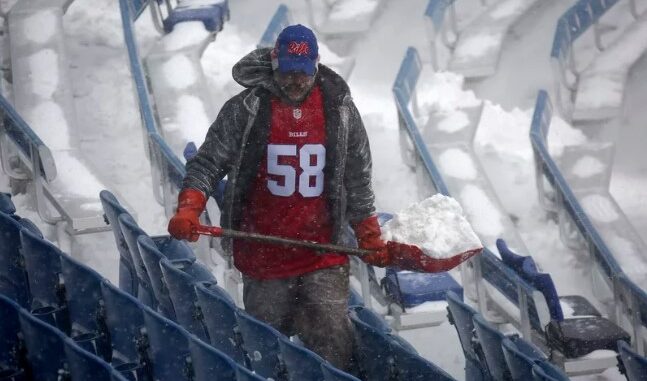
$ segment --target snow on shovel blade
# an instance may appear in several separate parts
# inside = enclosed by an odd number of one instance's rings
[[[447,258],[435,258],[427,255],[417,246],[392,241],[388,241],[387,246],[388,250],[391,255],[391,266],[397,267],[403,270],[419,272],[428,272],[432,273],[448,271],[452,269],[468,259],[481,252],[483,248],[477,248],[466,251]]]

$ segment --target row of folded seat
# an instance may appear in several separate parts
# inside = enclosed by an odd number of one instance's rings
[[[466,359],[466,376],[467,380],[558,381],[570,379],[562,370],[550,362],[550,357],[545,354],[536,346],[515,334],[506,335],[502,333],[473,308],[464,302],[455,293],[449,293],[447,298],[450,321],[456,328]],[[629,381],[643,381],[647,379],[647,359],[633,351],[625,340],[619,340],[614,344],[619,352],[618,365]]]

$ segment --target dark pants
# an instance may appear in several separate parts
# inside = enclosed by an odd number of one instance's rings
[[[345,265],[320,270],[291,278],[271,280],[260,280],[244,277],[244,291],[243,295],[245,310],[253,316],[266,322],[287,336],[298,335],[306,346],[340,369],[349,370],[353,347],[353,338],[350,321],[347,312],[347,306],[349,295],[349,266]]]

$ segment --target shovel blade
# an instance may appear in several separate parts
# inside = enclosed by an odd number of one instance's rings
[[[397,267],[402,270],[406,270],[418,272],[427,272],[432,273],[448,271],[454,268],[463,262],[476,255],[482,252],[482,248],[477,248],[466,251],[447,258],[434,258],[427,255],[417,246],[392,241],[388,241],[387,246],[392,262],[390,266]]]

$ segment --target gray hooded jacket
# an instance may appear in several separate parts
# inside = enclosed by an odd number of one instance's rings
[[[210,127],[205,140],[198,152],[186,165],[187,173],[182,187],[197,189],[208,195],[212,193],[221,179],[228,175],[221,218],[221,227],[235,229],[239,228],[242,208],[247,207],[246,198],[254,180],[265,151],[269,135],[271,110],[270,101],[272,95],[279,96],[279,89],[274,81],[269,48],[255,50],[240,60],[232,69],[233,78],[246,89],[229,100],[224,104],[216,120]],[[332,243],[340,243],[342,230],[346,222],[356,223],[374,213],[374,196],[371,185],[371,172],[372,164],[368,139],[360,115],[351,98],[349,88],[343,79],[329,68],[320,64],[316,80],[322,91],[324,108],[326,136],[326,165],[324,169],[324,191],[332,219],[333,227]],[[230,252],[231,242],[223,239],[223,247]]]

